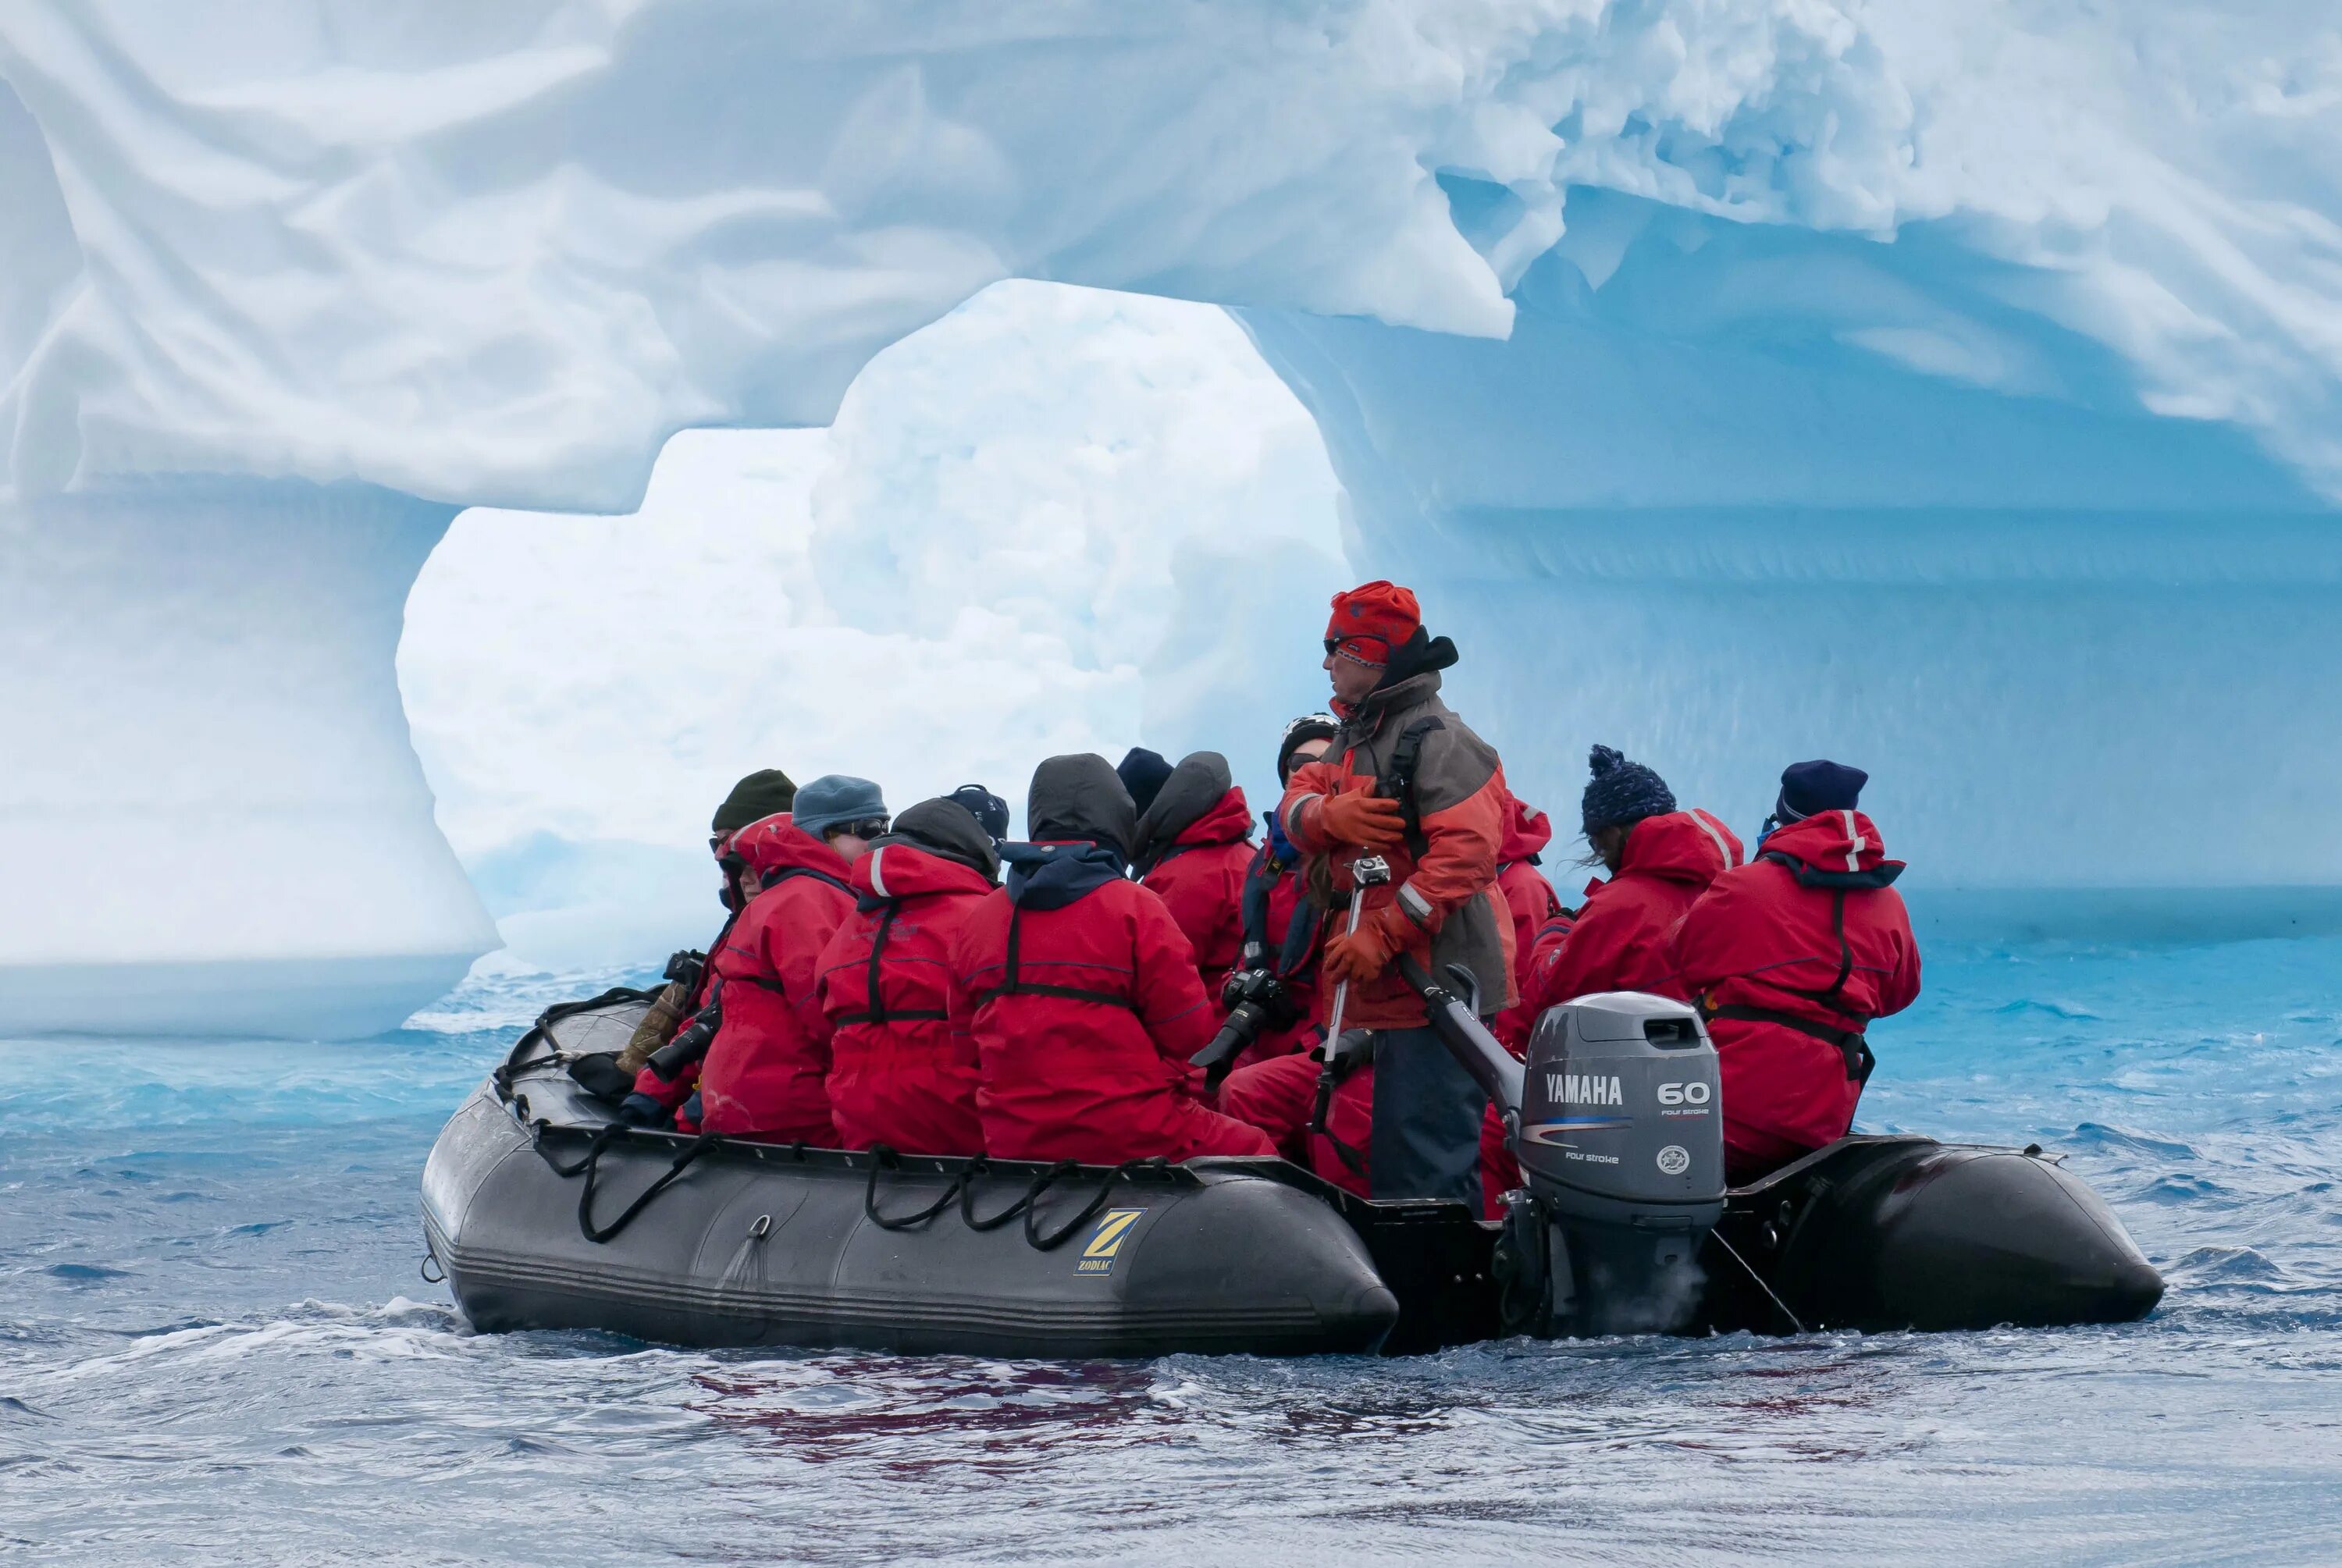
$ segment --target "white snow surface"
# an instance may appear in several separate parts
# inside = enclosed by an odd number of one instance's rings
[[[853,386],[831,431],[685,433],[668,444],[639,514],[607,519],[475,510],[460,515],[416,582],[400,651],[401,686],[443,827],[499,921],[498,967],[563,971],[636,962],[707,939],[716,913],[703,824],[736,776],[772,764],[802,781],[833,771],[877,779],[895,810],[968,782],[986,784],[1017,812],[1035,762],[1065,751],[1222,749],[1265,809],[1282,719],[1324,704],[1316,643],[1326,598],[1344,584],[1332,475],[1314,424],[1224,312],[1179,302],[1012,281],[881,354]]]

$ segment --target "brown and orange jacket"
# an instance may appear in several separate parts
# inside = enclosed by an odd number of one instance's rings
[[[1370,694],[1352,712],[1324,757],[1295,771],[1278,811],[1286,834],[1307,857],[1305,871],[1311,886],[1329,891],[1327,931],[1346,926],[1354,847],[1331,844],[1317,829],[1318,804],[1329,794],[1374,790],[1391,764],[1403,735],[1422,720],[1437,722],[1422,733],[1413,794],[1422,836],[1419,854],[1403,845],[1386,852],[1393,882],[1366,894],[1367,911],[1396,901],[1421,937],[1406,953],[1437,977],[1449,964],[1464,964],[1479,982],[1482,1008],[1490,1014],[1516,1002],[1512,923],[1494,890],[1509,798],[1497,754],[1440,700],[1440,674],[1434,669]],[[1352,988],[1344,1025],[1379,1029],[1422,1027],[1428,1021],[1424,1004],[1394,967],[1371,984]]]

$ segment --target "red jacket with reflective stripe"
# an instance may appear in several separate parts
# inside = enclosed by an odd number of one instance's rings
[[[1234,786],[1208,811],[1176,836],[1170,850],[1143,876],[1140,884],[1157,894],[1196,953],[1200,977],[1216,1022],[1226,1015],[1219,997],[1227,976],[1237,964],[1242,944],[1242,890],[1255,851],[1249,841],[1251,816],[1242,788]]]
[[[711,960],[720,984],[723,1021],[700,1074],[702,1131],[836,1145],[825,1083],[829,1064],[827,1027],[816,1003],[816,959],[853,906],[846,861],[825,843],[795,827],[786,814],[763,819],[740,831],[732,846],[766,884],[748,904]]]
[[[993,886],[980,871],[901,840],[882,841],[854,864],[850,878],[860,903],[833,935],[818,959],[818,1003],[830,1031],[830,1064],[826,1084],[831,1113],[842,1146],[859,1149],[882,1143],[902,1153],[967,1156],[984,1152],[976,1101],[979,1070],[972,1039],[954,1036],[948,1024],[949,958],[952,942]]]
[[[1817,884],[1835,878],[1877,881],[1889,865],[1877,826],[1859,811],[1831,811],[1781,827],[1764,841],[1757,862],[1719,877],[1696,903],[1674,935],[1672,961],[1688,992],[1716,1006],[1754,1006],[1858,1034],[1870,1021],[1907,1008],[1921,990],[1920,957],[1904,902],[1890,885],[1836,887],[1801,884],[1800,870]],[[1749,1146],[1771,1138],[1798,1148],[1817,1148],[1847,1134],[1860,1092],[1838,1047],[1777,1023],[1717,1018],[1708,1024],[1721,1058],[1726,1134]]]
[[[1680,811],[1643,819],[1631,827],[1616,876],[1593,888],[1565,938],[1539,944],[1527,986],[1532,1018],[1549,1007],[1591,993],[1633,989],[1681,999],[1688,995],[1677,977],[1669,946],[1671,930],[1714,879],[1741,861],[1741,844],[1729,829],[1705,811]]]
[[[972,1041],[980,1064],[976,1103],[987,1153],[997,1158],[1114,1163],[1183,1148],[1193,1134],[1194,1074],[1186,1061],[1210,1040],[1216,1027],[1189,944],[1160,898],[1136,883],[1114,879],[1059,908],[1016,908],[1005,888],[987,894],[966,918],[952,948],[950,1007],[953,1029]],[[1016,921],[1019,983],[1082,993],[1081,997],[1037,993],[995,994],[1006,982],[1012,915]]]

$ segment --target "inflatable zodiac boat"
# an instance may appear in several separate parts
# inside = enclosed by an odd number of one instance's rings
[[[1406,1353],[1515,1333],[1971,1328],[2133,1321],[2159,1300],[2162,1282],[2097,1195],[2039,1151],[1944,1144],[1919,1136],[1848,1137],[1747,1188],[1723,1188],[1713,1046],[1682,1004],[1627,993],[1588,998],[1546,1014],[1524,1067],[1435,985],[1435,1023],[1505,1110],[1526,1177],[1504,1219],[1486,1223],[1455,1203],[1362,1201],[1281,1160],[1217,1158],[1102,1167],[853,1153],[706,1138],[626,1127],[571,1074],[574,1063],[623,1047],[651,995],[625,990],[549,1011],[444,1129],[425,1165],[421,1203],[430,1256],[478,1329],[590,1328],[681,1344],[826,1347],[1038,1357],[1151,1357],[1173,1353]],[[1602,1101],[1602,1115],[1575,1114],[1572,1095]]]

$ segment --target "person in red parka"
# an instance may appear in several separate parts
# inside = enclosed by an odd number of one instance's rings
[[[1487,1100],[1430,1029],[1424,1002],[1398,968],[1402,958],[1432,975],[1468,972],[1488,1018],[1516,1001],[1512,924],[1494,888],[1507,794],[1499,757],[1440,697],[1441,673],[1458,660],[1453,643],[1427,633],[1411,591],[1380,580],[1334,597],[1322,660],[1343,724],[1322,758],[1294,769],[1278,810],[1278,825],[1305,858],[1304,875],[1328,900],[1320,988],[1328,1000],[1347,982],[1344,1024],[1371,1033],[1374,1064],[1344,1081],[1344,1095],[1363,1080],[1372,1105],[1365,1146],[1336,1132],[1344,1168],[1363,1173],[1376,1198],[1437,1198],[1479,1206],[1477,1130]],[[1315,1104],[1307,1063],[1264,1061],[1232,1076],[1221,1091],[1222,1107],[1256,1121],[1289,1146]],[[1346,930],[1354,864],[1367,852],[1384,858],[1392,880],[1364,893],[1356,932]]]
[[[697,1086],[698,1064],[695,1062],[669,1080],[642,1065],[642,1057],[669,1043],[693,1023],[711,1001],[716,988],[715,975],[704,954],[696,952],[673,954],[666,966],[671,976],[681,964],[690,964],[687,987],[679,980],[662,999],[663,1007],[672,1009],[672,1022],[636,1037],[621,1055],[620,1065],[635,1073],[633,1089],[618,1107],[619,1119],[638,1125],[665,1125]],[[712,816],[708,845],[720,874],[719,899],[726,916],[709,950],[721,949],[755,889],[755,874],[729,847],[738,831],[763,818],[790,812],[796,788],[785,771],[764,768],[739,779]]]
[[[1527,974],[1540,931],[1566,915],[1554,888],[1539,869],[1541,853],[1553,837],[1547,816],[1516,797],[1507,796],[1504,839],[1499,845],[1496,886],[1514,926],[1515,982],[1523,994],[1521,1002],[1497,1014],[1493,1032],[1516,1056],[1523,1055],[1536,1014],[1526,995]]]
[[[1535,956],[1524,988],[1523,1007],[1533,1023],[1546,1009],[1586,994],[1608,991],[1642,991],[1687,1001],[1670,951],[1671,931],[1711,882],[1741,861],[1742,844],[1718,819],[1702,810],[1681,811],[1660,775],[1607,746],[1596,746],[1588,762],[1592,774],[1582,802],[1582,830],[1611,879],[1595,885],[1564,938],[1543,945]],[[1492,1213],[1500,1193],[1519,1183],[1516,1165],[1504,1146],[1501,1125],[1492,1113],[1482,1124],[1483,1180]]]
[[[1238,960],[1242,944],[1242,896],[1246,873],[1253,859],[1250,811],[1242,789],[1234,784],[1229,765],[1221,753],[1197,751],[1183,759],[1170,773],[1138,819],[1134,863],[1142,884],[1159,895],[1196,952],[1200,979],[1212,1004],[1216,1026],[1226,1015],[1222,992]]]
[[[1738,1185],[1847,1134],[1872,1060],[1865,1034],[1873,1021],[1907,1008],[1921,990],[1920,956],[1904,902],[1892,886],[1904,863],[1887,859],[1879,830],[1857,806],[1865,772],[1817,760],[1787,769],[1775,812],[1753,864],[1719,877],[1693,905],[1672,937],[1671,964],[1700,1006],[1719,1056],[1726,1174]]]
[[[1036,769],[1027,798],[1027,824],[1036,842],[1003,845],[1006,884],[980,902],[953,943],[949,1008],[953,1031],[973,1041],[980,1066],[976,1103],[986,1153],[996,1158],[1115,1164],[1140,1158],[1270,1154],[1270,1142],[1258,1130],[1206,1108],[1196,1098],[1189,1060],[1216,1032],[1190,944],[1158,896],[1124,875],[1137,814],[1118,776],[1103,757],[1085,754],[1048,758]]]
[[[707,1052],[700,1078],[698,1127],[706,1133],[833,1147],[837,1143],[825,1085],[828,1069],[827,1026],[817,1005],[816,962],[831,936],[854,908],[855,896],[847,879],[851,863],[886,830],[886,807],[876,784],[845,775],[826,775],[800,787],[790,816],[768,818],[741,832],[733,847],[760,873],[761,887],[710,963],[717,976],[722,1023]]]
[[[972,1039],[954,1035],[948,1024],[949,956],[959,930],[993,889],[999,862],[993,839],[972,814],[956,801],[938,798],[906,809],[851,867],[856,908],[833,935],[817,962],[819,1005],[829,1032],[828,1102],[840,1143],[851,1150],[883,1144],[900,1153],[965,1156],[985,1152],[976,1105],[978,1064]]]

